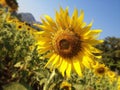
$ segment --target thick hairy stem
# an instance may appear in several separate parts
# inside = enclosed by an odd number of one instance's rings
[[[54,69],[51,74],[48,80],[45,84],[43,88],[43,90],[48,90],[50,82],[53,78],[55,75],[55,69]]]

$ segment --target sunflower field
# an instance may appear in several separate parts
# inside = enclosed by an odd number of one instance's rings
[[[18,4],[16,0],[0,0],[0,90],[120,90],[120,38],[112,37],[107,37],[103,40],[99,40],[98,38],[102,30],[98,29],[91,29],[93,21],[87,25],[84,21],[84,12],[82,9],[79,13],[77,9],[75,9],[71,17],[69,14],[69,8],[64,9],[60,6],[60,10],[55,12],[55,19],[51,18],[49,15],[45,15],[45,17],[41,19],[41,23],[30,23],[26,21],[23,21],[21,16],[17,12],[18,8],[19,8]]]

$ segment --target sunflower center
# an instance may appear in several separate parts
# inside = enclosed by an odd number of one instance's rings
[[[104,68],[100,68],[96,71],[101,74],[105,72],[105,69]]]
[[[68,49],[70,45],[69,41],[65,39],[62,39],[60,42],[60,49]]]
[[[62,57],[65,58],[71,58],[77,55],[81,48],[81,44],[80,37],[78,35],[71,31],[67,30],[62,30],[58,31],[55,35],[53,39],[53,45],[54,51]]]
[[[64,86],[63,89],[66,90],[70,90],[70,87],[66,86]]]

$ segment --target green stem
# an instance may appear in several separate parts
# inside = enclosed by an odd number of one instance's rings
[[[55,69],[54,69],[51,74],[49,79],[48,80],[45,84],[43,88],[43,90],[48,90],[49,87],[48,87],[50,83],[50,82],[53,78],[55,75]]]

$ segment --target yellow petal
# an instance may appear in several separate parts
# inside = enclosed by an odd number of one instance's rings
[[[42,25],[48,25],[48,24],[44,19],[40,17],[41,21],[42,21]]]
[[[87,25],[84,21],[81,26],[83,28]]]
[[[51,27],[48,27],[43,25],[39,25],[39,29],[40,27],[41,29],[46,31],[49,32],[54,32],[53,28],[52,30]]]
[[[48,66],[48,63],[49,65],[52,61],[53,63],[53,61],[56,57],[58,55],[54,54],[50,57],[50,58],[45,66],[45,67]]]
[[[96,53],[102,53],[102,51],[96,48],[91,46],[90,49],[91,47],[91,52]]]
[[[60,59],[60,56],[58,54],[55,59],[52,63],[52,65],[53,67],[56,63],[57,65]]]
[[[78,12],[78,11],[79,10],[75,9],[72,16],[71,21],[70,23],[71,27],[75,28],[77,24]]]
[[[61,56],[58,62],[58,64],[53,65],[57,68],[60,67],[61,64],[63,60]]]
[[[85,41],[83,41],[91,45],[95,45],[105,42],[103,40],[99,40],[91,39],[87,38],[89,39],[85,39]]]
[[[105,40],[90,40],[89,44],[90,42],[92,46],[92,44],[95,45],[105,42],[103,41]]]
[[[64,25],[63,29],[65,29],[69,27],[70,19],[68,11],[68,9],[67,7],[64,13],[63,14],[62,19],[63,27]]]
[[[96,58],[101,59],[103,57],[99,55],[100,56],[95,56]]]
[[[78,58],[74,58],[72,61],[74,69],[75,69],[76,73],[80,76],[82,76],[82,72],[80,64]]]
[[[70,22],[70,16],[69,15],[68,8],[66,8],[65,15],[66,27],[68,27]]]
[[[53,54],[53,52],[50,52],[44,55],[45,58],[50,58]]]
[[[88,34],[90,35],[94,35],[98,34],[102,32],[102,30],[98,29],[94,29],[96,30],[90,30],[92,31]]]
[[[56,10],[56,19],[57,25],[63,28],[63,25],[60,17],[58,12]]]
[[[42,54],[48,52],[50,49],[51,51],[51,46],[43,47],[38,46],[37,51],[38,49],[39,54]],[[42,48],[42,49],[41,50],[41,48]]]
[[[77,19],[78,17],[78,11],[75,7],[75,9],[72,16],[73,19]]]
[[[65,71],[67,67],[67,61],[64,59],[63,59],[59,69],[63,76],[64,76]]]
[[[61,6],[60,8],[60,14],[62,15],[64,12],[63,8]]]
[[[89,56],[84,56],[82,62],[84,66],[90,69],[91,67],[91,63],[93,63],[91,59],[92,58],[87,57]]]
[[[83,22],[84,18],[84,11],[82,9],[80,12],[80,16],[78,18],[78,22],[81,24]]]
[[[40,36],[50,36],[51,34],[47,32],[43,31],[38,31],[34,33],[35,35]]]
[[[97,29],[99,30],[91,30],[88,34],[87,36],[89,37],[93,37],[92,38],[96,39],[100,36],[98,35],[103,31],[101,30]]]
[[[85,35],[89,33],[90,29],[92,26],[92,21],[91,23],[87,25],[87,26],[82,29],[81,34],[81,35]]]
[[[35,44],[38,45],[43,46],[48,44],[48,42],[44,41],[46,42],[40,41]]]
[[[49,23],[50,24],[53,26],[57,26],[56,25],[54,21],[50,16],[46,15],[45,16],[46,19]]]
[[[43,19],[40,20],[42,20],[42,24],[38,24],[37,26],[37,24],[35,25],[43,30],[51,32],[55,32],[56,28],[56,24],[55,26],[51,25],[52,24],[48,22]]]
[[[70,76],[71,72],[71,68],[72,66],[71,61],[68,60],[69,63],[68,63],[66,71],[66,76],[69,78],[71,75]]]

